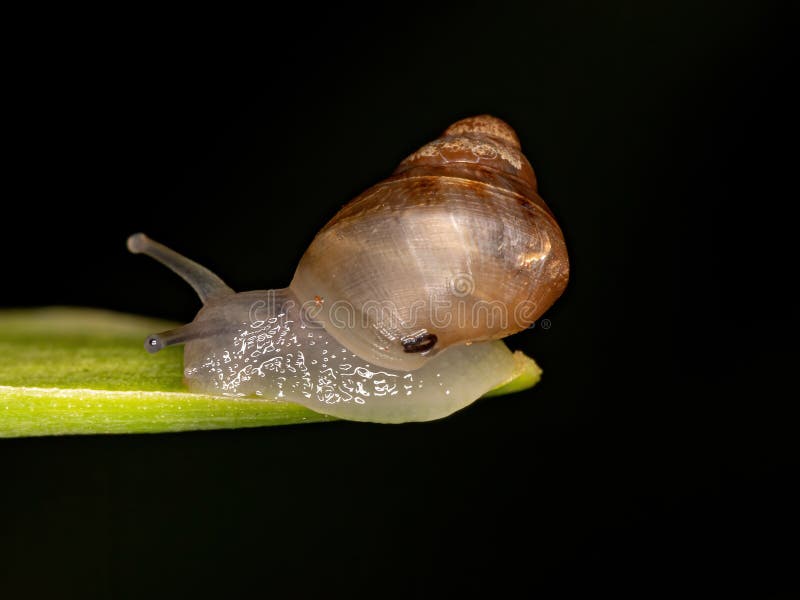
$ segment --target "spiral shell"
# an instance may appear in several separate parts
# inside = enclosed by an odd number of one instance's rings
[[[414,371],[448,346],[502,338],[530,326],[562,293],[568,281],[569,264],[563,235],[549,208],[538,194],[535,175],[512,128],[500,119],[485,115],[457,121],[436,139],[406,158],[389,178],[372,187],[341,209],[314,239],[299,264],[290,287],[313,320],[354,353],[378,365]]]

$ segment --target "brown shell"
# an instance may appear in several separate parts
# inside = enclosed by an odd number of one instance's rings
[[[413,370],[447,346],[502,338],[530,326],[561,295],[568,281],[569,264],[562,232],[539,194],[533,169],[520,150],[518,138],[509,125],[499,119],[485,115],[458,121],[442,135],[404,160],[391,177],[370,188],[339,211],[318,234],[299,263],[291,288],[317,321],[350,350],[375,364]]]

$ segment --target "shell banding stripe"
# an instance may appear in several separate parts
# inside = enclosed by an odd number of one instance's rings
[[[403,163],[408,163],[427,158],[438,158],[445,162],[470,162],[479,163],[483,161],[493,161],[500,160],[505,162],[517,172],[523,168],[522,156],[518,150],[500,143],[496,143],[493,139],[463,136],[455,137],[447,136],[433,141],[427,144],[407,158]]]

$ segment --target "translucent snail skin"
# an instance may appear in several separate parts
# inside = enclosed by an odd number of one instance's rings
[[[535,175],[510,125],[487,114],[458,121],[440,136],[404,160],[391,177],[372,187],[341,209],[313,240],[300,262],[288,289],[236,293],[210,271],[140,233],[128,238],[130,252],[147,254],[174,270],[194,288],[204,305],[193,322],[147,338],[145,346],[151,353],[171,344],[185,344],[184,376],[192,392],[289,400],[320,412],[351,420],[392,423],[430,420],[448,416],[509,379],[513,369],[512,354],[500,339],[528,327],[557,300],[568,282],[569,265],[563,235],[550,210],[538,195]]]

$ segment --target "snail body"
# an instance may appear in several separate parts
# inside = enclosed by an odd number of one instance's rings
[[[512,129],[498,118],[481,116],[456,122],[440,137],[405,159],[392,176],[369,189],[341,209],[316,236],[303,256],[288,289],[235,293],[217,277],[200,266],[140,234],[129,237],[129,250],[151,255],[175,270],[193,286],[205,304],[192,324],[148,338],[145,346],[152,351],[173,343],[185,343],[185,379],[191,391],[283,399],[303,404],[318,411],[353,420],[396,422],[441,418],[461,408],[510,378],[514,359],[500,339],[529,326],[561,295],[568,279],[568,260],[562,233],[544,201],[538,196],[535,176]]]

